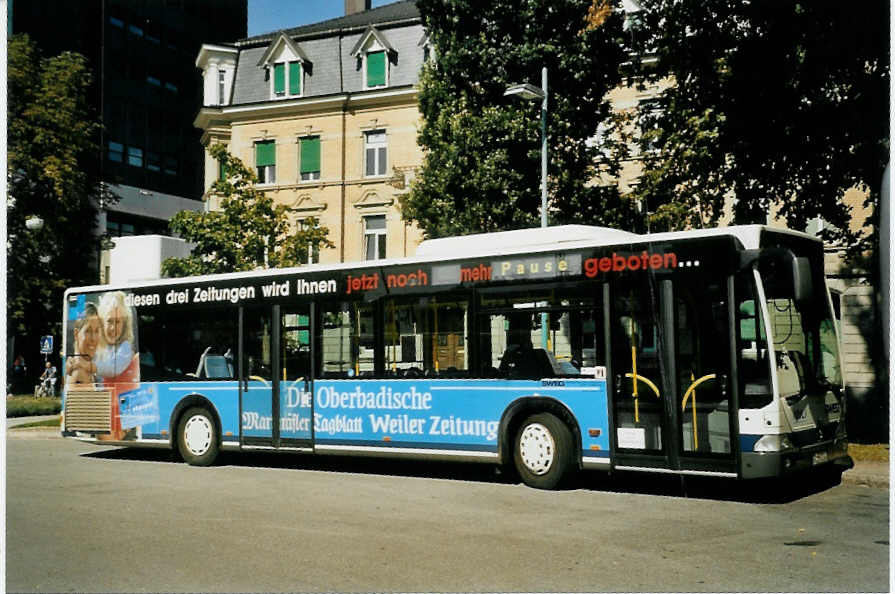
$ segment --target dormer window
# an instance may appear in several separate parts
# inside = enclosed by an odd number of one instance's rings
[[[371,88],[382,87],[387,86],[387,65],[386,52],[383,50],[366,53],[365,83],[365,88]]]
[[[298,44],[282,32],[268,47],[258,64],[258,66],[266,69],[270,87],[270,99],[278,99],[304,96],[305,76],[309,70],[310,62]]]
[[[375,27],[369,27],[355,46],[352,53],[358,60],[363,79],[363,89],[383,88],[389,85],[391,57],[397,54],[382,34]]]
[[[202,46],[195,65],[202,70],[203,82],[203,105],[209,106],[216,105],[226,105],[230,104],[238,50],[232,47],[206,44]],[[157,73],[146,78],[149,83],[158,86],[163,86]],[[170,91],[176,92],[176,85],[163,85]]]
[[[428,35],[428,33],[424,33],[418,43],[418,47],[422,48],[423,64],[428,63],[429,61],[434,59],[434,52],[430,41]]]
[[[275,97],[296,96],[301,96],[303,84],[302,78],[303,70],[301,62],[297,61],[275,63],[273,67],[274,74],[273,78],[274,92]]]

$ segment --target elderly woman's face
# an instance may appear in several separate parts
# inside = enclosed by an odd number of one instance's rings
[[[114,306],[109,312],[103,323],[106,342],[110,344],[116,344],[121,341],[126,321],[125,316],[120,307]]]
[[[100,321],[98,316],[91,316],[81,328],[75,331],[75,346],[78,354],[84,354],[94,356],[99,342],[101,327]]]

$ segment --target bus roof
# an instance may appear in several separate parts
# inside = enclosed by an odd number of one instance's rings
[[[783,228],[776,228],[760,225],[746,225],[638,235],[634,233],[603,227],[579,225],[560,226],[478,234],[426,240],[417,248],[416,257],[423,258],[438,256],[450,258],[495,255],[502,255],[519,251],[540,251],[637,243],[649,243],[663,241],[672,241],[728,235],[736,237],[746,249],[758,249],[761,231],[780,232],[808,238],[813,236]]]
[[[440,256],[503,254],[508,250],[519,250],[534,251],[561,248],[570,243],[585,242],[599,245],[625,243],[637,240],[639,236],[630,232],[603,227],[580,225],[566,225],[554,227],[546,227],[467,235],[426,240],[421,243],[416,252],[417,257]]]
[[[798,231],[761,225],[747,225],[647,234],[641,235],[611,228],[582,225],[563,225],[550,227],[477,234],[426,240],[421,243],[414,256],[371,261],[356,261],[332,264],[313,264],[300,267],[277,269],[262,269],[241,272],[129,282],[118,285],[98,285],[69,288],[65,293],[75,292],[104,291],[127,288],[184,284],[210,278],[221,279],[272,276],[334,270],[359,269],[392,265],[435,262],[473,257],[504,256],[515,254],[544,252],[555,250],[569,250],[618,245],[645,244],[710,237],[733,236],[747,249],[758,249],[762,231],[778,232],[819,241],[816,237]]]

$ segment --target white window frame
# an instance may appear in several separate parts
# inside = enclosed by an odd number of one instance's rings
[[[363,237],[362,250],[363,248],[362,260],[367,261],[385,259],[387,254],[387,248],[388,236],[387,232],[388,222],[387,214],[370,214],[363,216]],[[381,219],[383,223],[383,229],[369,229],[369,223],[371,219]],[[375,253],[373,258],[369,258],[368,243],[370,237],[374,238]]]
[[[363,167],[364,178],[379,178],[388,176],[388,135],[385,129],[364,131]],[[368,174],[369,150],[373,150],[373,154],[375,158],[374,171],[372,174]],[[371,137],[381,135],[383,142],[371,142]],[[385,152],[384,159],[380,158],[382,148]],[[384,160],[384,163],[380,162]]]
[[[308,245],[308,252],[307,257],[301,263],[306,265],[309,264],[317,264],[320,260],[320,249],[315,247],[310,241]],[[299,220],[299,226],[302,231],[319,227],[319,223],[314,225],[314,216]]]
[[[218,105],[225,105],[226,89],[226,71],[219,68],[218,71],[218,79],[217,83],[218,89]]]

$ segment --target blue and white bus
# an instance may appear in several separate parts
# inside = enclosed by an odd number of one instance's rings
[[[211,465],[221,450],[267,450],[284,452],[476,461],[513,467],[527,485],[552,489],[577,469],[659,472],[750,479],[817,469],[842,470],[848,467],[844,390],[837,332],[824,279],[822,243],[806,234],[757,226],[645,235],[587,226],[562,226],[425,241],[415,257],[69,289],[65,295],[66,365],[62,435],[104,445],[173,447],[190,465]]]

